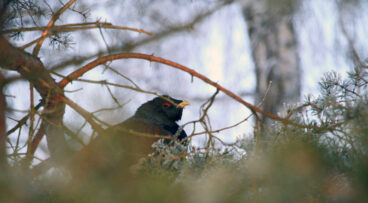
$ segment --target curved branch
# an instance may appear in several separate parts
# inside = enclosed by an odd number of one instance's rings
[[[95,60],[68,75],[67,78],[63,79],[58,83],[61,88],[63,88],[70,82],[80,77],[85,73],[99,65],[103,64],[109,61],[121,59],[128,59],[132,58],[139,59],[143,59],[147,60],[151,62],[156,62],[164,64],[183,71],[188,73],[192,76],[200,79],[206,83],[216,88],[227,95],[245,106],[251,110],[262,114],[272,119],[296,126],[306,128],[319,128],[315,126],[309,126],[303,125],[275,115],[269,112],[267,112],[247,102],[238,96],[234,93],[215,82],[203,75],[194,70],[182,65],[175,62],[151,55],[144,54],[138,53],[121,53],[119,54],[115,54],[102,57]]]

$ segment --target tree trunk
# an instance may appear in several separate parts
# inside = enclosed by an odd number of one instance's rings
[[[65,110],[65,105],[60,98],[64,97],[64,92],[54,80],[38,58],[30,54],[11,45],[4,37],[0,36],[0,68],[16,71],[21,75],[21,77],[33,83],[35,88],[45,102],[43,112],[41,116],[47,124],[41,126],[45,127],[45,132],[51,157],[53,160],[60,161],[67,157],[69,151],[62,128],[63,117]]]
[[[254,1],[244,7],[243,14],[248,26],[248,32],[251,43],[252,55],[255,64],[256,80],[255,100],[257,105],[264,100],[270,82],[272,81],[271,87],[268,91],[267,95],[263,103],[263,109],[271,113],[285,115],[285,104],[291,104],[299,101],[301,88],[301,70],[298,59],[296,38],[292,22],[290,15],[283,12],[272,12],[268,7],[270,3],[262,1]],[[271,125],[271,120],[261,115],[261,122],[267,125]]]

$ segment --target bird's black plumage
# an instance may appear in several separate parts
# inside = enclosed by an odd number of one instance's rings
[[[117,173],[123,179],[128,178],[128,168],[137,163],[138,159],[144,157],[153,152],[152,144],[158,140],[160,136],[165,136],[165,143],[169,145],[171,140],[182,140],[188,136],[184,130],[179,131],[179,126],[176,122],[181,119],[184,107],[190,103],[172,98],[165,95],[153,99],[143,104],[138,108],[133,116],[121,123],[106,129],[104,135],[100,135],[96,138],[78,154],[72,163],[71,168],[74,177],[101,176],[105,178],[109,177],[114,179]]]
[[[122,122],[105,130],[105,136],[99,136],[88,145],[86,151],[93,151],[93,153],[99,152],[108,154],[106,155],[99,154],[96,156],[109,156],[110,151],[117,156],[120,154],[129,154],[136,157],[142,157],[154,152],[152,148],[152,144],[162,137],[165,137],[165,143],[169,144],[171,140],[176,140],[180,141],[186,138],[187,134],[179,126],[176,122],[182,118],[183,108],[190,103],[184,101],[175,99],[164,94],[163,96],[155,98],[143,104],[138,108],[133,116]],[[184,140],[184,145],[188,142]]]
[[[121,123],[109,129],[108,128],[108,132],[123,133],[123,129],[128,129],[133,131],[173,137],[173,140],[176,135],[179,141],[187,137],[187,135],[184,130],[179,131],[179,126],[176,122],[182,118],[183,108],[190,103],[172,98],[166,95],[161,97],[157,97],[152,100],[145,103],[140,106],[132,117]],[[150,130],[153,128],[158,128],[155,130]],[[148,127],[150,129],[145,129]]]

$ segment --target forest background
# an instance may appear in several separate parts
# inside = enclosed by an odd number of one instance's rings
[[[173,97],[187,100],[192,103],[185,111],[181,123],[191,137],[186,160],[174,159],[176,155],[168,151],[167,161],[158,166],[153,164],[145,166],[152,176],[137,183],[140,192],[120,197],[114,187],[97,192],[95,202],[107,198],[116,201],[126,198],[148,199],[177,198],[184,201],[212,202],[228,200],[281,201],[291,200],[306,201],[363,200],[368,198],[363,192],[367,187],[366,128],[363,122],[367,120],[366,93],[366,58],[368,6],[366,1],[292,1],[288,0],[198,1],[171,0],[155,1],[1,1],[1,53],[3,100],[1,108],[1,155],[2,165],[10,171],[2,176],[4,187],[0,200],[49,199],[75,199],[89,201],[91,197],[83,193],[83,187],[71,189],[65,186],[65,171],[52,165],[53,172],[31,175],[27,173],[53,158],[55,163],[63,159],[66,146],[78,149],[88,144],[92,134],[131,116],[139,105],[157,95],[167,94]],[[148,181],[170,173],[168,180]],[[40,191],[33,191],[34,184],[38,185]],[[163,190],[175,191],[169,196]],[[225,182],[221,186],[213,182]],[[238,177],[232,171],[239,171]]]

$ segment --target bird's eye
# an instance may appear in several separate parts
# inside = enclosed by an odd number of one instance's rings
[[[171,103],[167,102],[166,102],[161,105],[164,107],[171,107],[173,105]]]

